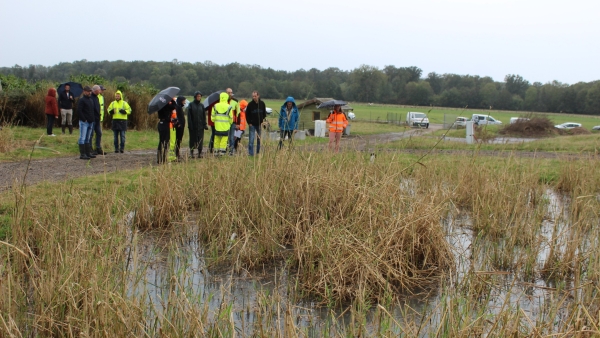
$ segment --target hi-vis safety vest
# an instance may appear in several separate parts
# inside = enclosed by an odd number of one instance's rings
[[[216,110],[217,106],[213,107],[214,114],[213,123],[214,121],[215,130],[218,131],[228,131],[231,127],[232,119],[230,116],[232,107],[230,105],[225,113],[220,113],[217,109]]]
[[[342,113],[337,113],[333,112],[335,113],[330,114],[326,121],[330,124],[329,128],[329,132],[342,132],[343,130],[347,125],[347,120],[344,114]]]

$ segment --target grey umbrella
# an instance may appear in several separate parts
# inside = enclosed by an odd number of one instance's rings
[[[165,106],[166,106],[169,101],[176,97],[180,90],[178,87],[168,87],[157,94],[150,102],[148,108],[148,114],[152,114],[152,113],[156,112]]]
[[[328,101],[323,102],[316,108],[323,108],[332,107],[336,105],[338,105],[342,106],[347,105],[347,102],[340,100],[330,100]]]
[[[204,107],[207,109],[219,102],[221,93],[225,91],[221,90],[220,90],[215,92],[214,92],[207,96],[205,100],[203,102]]]

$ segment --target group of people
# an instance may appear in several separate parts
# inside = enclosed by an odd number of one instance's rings
[[[203,153],[204,134],[210,127],[211,133],[208,145],[208,152],[217,155],[233,154],[238,151],[240,140],[248,129],[248,155],[253,156],[260,153],[262,130],[266,123],[267,108],[258,91],[253,91],[250,102],[236,99],[230,87],[220,94],[218,102],[205,107],[202,101],[203,94],[199,91],[194,92],[193,101],[186,105],[186,98],[182,96],[174,98],[158,111],[158,124],[159,142],[157,152],[157,163],[181,160],[180,148],[185,129],[187,116],[190,158],[201,158]],[[104,119],[104,87],[99,84],[92,87],[84,86],[82,98],[78,100],[77,105],[79,120],[79,137],[78,142],[81,159],[88,159],[105,154],[101,146],[102,126]],[[46,98],[47,134],[53,137],[52,129],[60,109],[62,133],[68,128],[70,135],[73,130],[72,122],[74,98],[67,83],[59,93],[53,88],[49,89]],[[131,113],[131,106],[124,100],[122,91],[117,91],[113,102],[108,106],[107,111],[112,117],[112,129],[114,133],[114,153],[124,153],[128,117]],[[291,143],[298,128],[299,112],[293,97],[287,97],[279,112],[279,121],[280,138],[278,148],[282,148],[286,139]],[[340,106],[336,105],[327,119],[329,126],[329,148],[337,153],[342,133],[348,122]],[[92,139],[95,132],[95,149],[92,148]]]
[[[194,93],[194,100],[186,106],[186,99],[182,96],[174,98],[158,111],[158,125],[159,141],[157,153],[157,163],[164,163],[170,160],[177,160],[181,159],[180,146],[183,136],[186,114],[189,134],[189,144],[190,158],[201,158],[204,139],[204,132],[210,128],[211,133],[208,145],[208,152],[217,155],[233,154],[239,150],[239,143],[247,129],[249,133],[248,152],[250,156],[260,153],[262,127],[264,126],[267,113],[265,102],[260,99],[259,91],[253,91],[251,102],[244,100],[239,101],[235,98],[231,87],[224,92],[219,93],[219,101],[206,107],[202,102],[202,93],[198,91]],[[280,149],[282,147],[284,138],[288,136],[291,143],[293,132],[298,129],[298,123],[299,113],[293,98],[289,97],[281,108],[279,125],[281,133]],[[171,142],[174,137],[176,142]]]
[[[105,104],[103,93],[106,89],[101,85],[94,85],[93,87],[85,86],[83,90],[83,95],[77,102],[77,109],[79,120],[79,137],[78,142],[80,155],[80,159],[86,159],[96,158],[96,155],[106,155],[101,145],[102,131],[102,124],[104,120]],[[62,90],[57,93],[56,89],[50,88],[45,99],[47,122],[47,136],[56,136],[52,132],[55,120],[59,117],[58,113],[59,107],[62,118],[61,125],[63,135],[67,127],[71,135],[73,131],[72,120],[75,97],[71,92],[69,84],[65,84]],[[115,100],[108,106],[106,111],[112,116],[112,128],[114,135],[114,143],[115,153],[123,153],[125,147],[127,124],[128,117],[131,113],[131,107],[124,99],[122,91],[118,90],[115,94]],[[95,149],[92,148],[92,139],[94,134],[96,135],[95,142]]]

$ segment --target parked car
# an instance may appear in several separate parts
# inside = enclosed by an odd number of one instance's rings
[[[600,125],[596,126],[595,126],[591,129],[594,130],[600,130]]]
[[[473,114],[471,120],[478,125],[483,125],[487,124],[492,125],[499,125],[503,123],[490,115],[478,114]]]
[[[555,128],[562,129],[570,129],[577,128],[583,126],[579,123],[567,122],[562,124],[556,125],[555,124]]]
[[[355,113],[351,112],[348,112],[347,116],[349,120],[354,120],[355,118]]]
[[[468,120],[468,118],[466,117],[457,117],[454,123],[454,126],[459,127],[465,127]]]
[[[406,123],[409,126],[418,126],[428,128],[429,126],[429,120],[426,114],[421,112],[407,112]]]
[[[530,120],[529,118],[519,117],[511,117],[510,120],[509,124],[513,124],[519,122],[525,122]]]
[[[272,113],[272,108],[266,107],[266,114],[269,115]]]

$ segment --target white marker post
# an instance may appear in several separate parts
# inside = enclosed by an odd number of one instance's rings
[[[466,143],[469,144],[473,144],[474,142],[474,122],[472,121],[467,121],[466,124]]]

